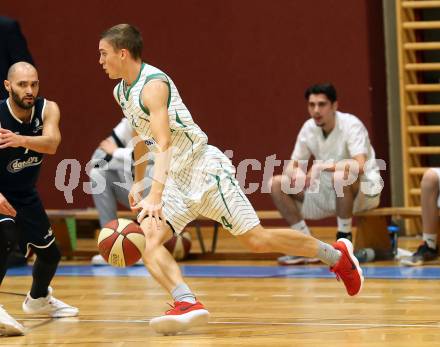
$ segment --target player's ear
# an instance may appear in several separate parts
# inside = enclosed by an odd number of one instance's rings
[[[121,49],[120,52],[120,57],[122,60],[126,59],[128,55],[128,51],[125,49]]]
[[[332,105],[334,111],[335,109],[335,112],[338,108],[338,101],[334,101]]]
[[[4,80],[4,84],[5,88],[9,93],[10,91],[10,81],[6,80]]]

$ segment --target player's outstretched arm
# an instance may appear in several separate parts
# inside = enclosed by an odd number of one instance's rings
[[[48,100],[44,113],[43,131],[41,136],[25,136],[16,134],[9,130],[0,128],[0,148],[15,147],[23,147],[40,153],[55,154],[58,146],[61,140],[61,136],[59,128],[60,112],[57,103]]]

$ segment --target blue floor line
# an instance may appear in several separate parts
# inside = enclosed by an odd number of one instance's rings
[[[222,266],[200,265],[182,265],[181,269],[185,277],[218,278],[335,278],[334,274],[329,271],[328,267],[304,266],[280,267],[282,266]],[[440,267],[403,267],[392,266],[388,267],[363,267],[364,276],[367,278],[388,279],[440,279]],[[102,277],[106,276],[139,277],[149,276],[147,270],[142,266],[135,266],[127,268],[116,268],[109,266],[70,266],[67,265],[58,267],[57,274],[59,276]],[[30,276],[32,273],[32,266],[27,266],[9,269],[7,275],[12,276]]]

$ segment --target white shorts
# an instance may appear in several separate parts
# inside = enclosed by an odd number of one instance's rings
[[[164,206],[163,210],[165,217],[176,233],[180,233],[186,225],[201,215],[219,222],[233,235],[241,235],[260,224],[258,216],[235,178],[235,168],[227,157],[215,147],[207,146],[206,150],[197,158],[185,172],[179,172],[168,177],[163,195]]]
[[[336,193],[332,183],[332,174],[321,174],[320,183],[318,192],[311,192],[307,190],[304,195],[304,201],[300,203],[302,212],[304,219],[317,220],[336,215]],[[372,196],[370,195],[366,195],[361,191],[359,191],[354,201],[353,209],[353,213],[361,212],[375,208],[380,204],[380,194]]]

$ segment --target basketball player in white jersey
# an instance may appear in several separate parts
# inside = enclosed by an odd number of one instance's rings
[[[100,63],[110,79],[121,79],[114,91],[114,97],[135,130],[142,140],[135,145],[135,183],[130,194],[131,205],[140,211],[138,219],[146,237],[146,247],[143,257],[144,262],[151,275],[173,296],[174,306],[163,315],[150,321],[150,325],[157,333],[174,334],[207,322],[209,313],[185,283],[177,263],[162,244],[174,233],[180,233],[185,225],[201,215],[217,220],[253,252],[274,252],[320,258],[343,281],[349,295],[355,295],[360,292],[363,280],[362,271],[357,260],[354,256],[351,242],[347,239],[339,240],[332,246],[304,234],[286,229],[265,230],[234,176],[235,170],[228,158],[218,149],[207,144],[207,136],[194,122],[190,113],[182,101],[173,81],[159,69],[142,62],[141,56],[143,44],[141,35],[135,27],[127,24],[119,24],[105,31],[99,43]],[[139,200],[139,187],[145,174],[146,162],[139,161],[148,151],[155,152],[154,180],[149,193],[144,199]]]
[[[94,165],[89,174],[91,181],[91,186],[99,188],[92,196],[94,204],[98,212],[100,227],[102,228],[109,222],[117,218],[118,203],[129,209],[128,193],[131,186],[132,170],[132,155],[133,149],[130,145],[133,131],[125,116],[112,130],[110,135],[100,142],[99,146],[94,152],[91,159]],[[93,256],[91,261],[93,265],[106,265],[108,264],[100,254]],[[140,265],[143,265],[142,260],[139,260]],[[102,189],[98,186],[102,184]]]
[[[348,238],[351,242],[352,217],[354,213],[371,209],[377,207],[380,201],[380,194],[383,184],[375,158],[375,152],[370,142],[368,132],[362,122],[354,115],[338,111],[337,92],[333,85],[327,83],[310,86],[305,92],[305,97],[310,118],[304,124],[299,132],[291,158],[291,162],[283,176],[274,176],[271,181],[271,193],[275,204],[292,229],[311,235],[305,219],[317,220],[336,215],[338,230],[336,238]],[[344,184],[342,194],[337,195],[338,186],[335,177],[336,165],[350,159],[358,167],[357,177]],[[318,176],[319,186],[310,188],[306,185],[295,193],[285,192],[282,187],[283,180],[295,180],[297,175],[307,175],[308,185],[314,171]],[[278,262],[282,265],[293,265],[312,262],[316,259],[288,255],[279,258]],[[311,156],[315,159],[312,166],[307,170]]]

